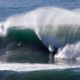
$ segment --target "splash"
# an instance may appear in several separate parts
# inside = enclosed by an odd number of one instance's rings
[[[51,52],[53,52],[55,47],[58,48],[60,48],[58,52],[59,55],[58,56],[64,58],[67,56],[68,59],[68,57],[72,59],[72,58],[76,58],[80,56],[79,53],[80,51],[78,50],[79,48],[80,43],[78,43],[76,42],[79,42],[80,40],[80,14],[79,10],[68,10],[60,8],[50,7],[42,7],[26,13],[19,14],[12,16],[11,16],[4,21],[0,23],[0,26],[3,26],[1,27],[0,28],[0,36],[6,36],[8,32],[8,29],[11,28],[15,27],[17,29],[29,29],[33,30],[38,37],[42,42],[49,50]],[[78,45],[78,48],[76,48],[77,46]],[[76,43],[77,43],[78,44],[74,44]],[[74,50],[76,51],[73,51]],[[63,57],[62,56],[63,54]],[[69,56],[70,55],[72,56]],[[77,56],[74,56],[75,55]]]
[[[56,53],[55,58],[68,59],[74,59],[79,60],[80,58],[80,42],[73,44],[68,44],[64,47],[59,49],[57,55]]]

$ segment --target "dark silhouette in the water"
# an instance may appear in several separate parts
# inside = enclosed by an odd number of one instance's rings
[[[4,26],[3,25],[1,26],[2,30],[4,30]]]
[[[55,56],[56,53],[57,55],[57,50],[59,49],[55,48],[54,47],[54,51],[50,53],[49,54],[49,62],[50,64],[55,62],[54,56]]]

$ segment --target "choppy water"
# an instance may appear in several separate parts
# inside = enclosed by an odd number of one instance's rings
[[[33,0],[35,1],[29,0],[13,0],[15,1],[9,0],[0,0],[0,80],[37,80],[35,79],[41,80],[45,79],[46,80],[72,80],[70,79],[76,80],[80,80],[80,49],[80,21],[80,1],[78,0]],[[55,47],[56,48],[58,49],[57,54],[54,58],[51,52],[54,51]]]

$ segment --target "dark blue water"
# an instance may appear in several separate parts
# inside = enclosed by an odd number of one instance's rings
[[[5,0],[7,1],[1,0],[0,3],[0,20],[2,20],[11,15],[15,14],[29,11],[39,7],[50,6],[61,7],[62,8],[73,9],[80,8],[80,1],[78,0],[44,0],[46,1],[40,0],[33,0],[35,1],[29,0],[21,0],[23,1],[17,0],[12,1],[10,0]]]

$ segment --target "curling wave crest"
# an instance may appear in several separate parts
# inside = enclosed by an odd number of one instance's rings
[[[38,37],[42,42],[49,50],[50,52],[54,52],[54,49],[57,48],[58,48],[58,51],[56,55],[55,54],[56,59],[57,57],[60,58],[72,59],[74,58],[76,59],[80,57],[80,49],[79,51],[80,47],[80,12],[76,10],[68,10],[60,8],[50,7],[42,7],[40,8],[39,8],[29,12],[15,15],[13,15],[9,17],[4,21],[0,22],[0,36],[4,36],[3,37],[7,35],[9,29],[15,27],[17,29],[29,29],[33,30]]]

